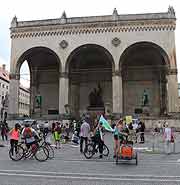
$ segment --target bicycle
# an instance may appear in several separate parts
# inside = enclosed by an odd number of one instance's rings
[[[93,137],[90,142],[89,140],[89,142],[85,148],[83,153],[86,159],[90,159],[91,158],[97,153],[98,153],[99,147],[97,144],[95,148],[94,149],[94,144]],[[103,156],[108,156],[109,154],[109,149],[103,142]]]
[[[42,140],[44,141],[39,145],[45,147],[46,147],[49,153],[49,154],[48,158],[51,159],[55,158],[54,157],[54,150],[50,143],[46,141],[46,137],[44,134],[41,140],[40,138],[40,142]]]
[[[14,161],[18,161],[24,158],[25,159],[35,157],[35,159],[41,162],[42,162],[46,161],[49,157],[49,152],[47,148],[43,146],[39,146],[38,143],[34,144],[31,145],[29,149],[26,146],[24,141],[20,142],[17,146],[17,150],[15,151],[15,155],[12,155],[13,153],[14,148],[10,148],[9,153],[9,157]]]

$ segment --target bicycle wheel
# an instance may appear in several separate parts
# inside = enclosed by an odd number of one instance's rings
[[[15,148],[13,152],[11,148],[9,151],[9,155],[10,159],[12,159],[14,161],[18,161],[22,159],[24,155],[24,151],[23,147],[22,147],[19,145],[17,145],[17,152],[15,152]]]
[[[86,147],[86,151],[85,149],[84,152],[83,151],[85,158],[86,156],[86,160],[87,159],[93,158],[92,157],[94,154],[93,145],[92,144],[88,144]]]
[[[53,147],[49,144],[47,144],[44,146],[48,149],[49,155],[49,159],[53,159],[54,157],[54,151]]]
[[[46,161],[49,157],[49,153],[47,148],[43,146],[39,146],[41,147],[38,147],[36,153],[34,155],[35,159],[41,162],[42,162]]]
[[[103,148],[103,154],[104,156],[108,156],[109,154],[109,149],[108,148],[104,143]]]

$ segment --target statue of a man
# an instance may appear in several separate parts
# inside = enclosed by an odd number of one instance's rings
[[[104,105],[104,103],[102,99],[102,89],[99,83],[98,85],[97,98],[97,106],[99,107],[103,107]]]
[[[93,90],[93,91],[90,92],[89,97],[89,103],[91,107],[95,107],[96,106],[97,96],[97,92],[95,87]]]
[[[89,103],[91,107],[103,107],[104,105],[102,98],[102,87],[101,89],[100,85],[99,83],[97,90],[95,87],[93,90],[89,95]]]
[[[145,106],[149,104],[149,98],[147,93],[145,89],[143,93],[142,105]]]

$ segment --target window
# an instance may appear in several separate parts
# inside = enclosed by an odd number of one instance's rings
[[[2,88],[6,87],[4,86],[6,85],[2,84]]]
[[[6,86],[6,89],[8,89],[8,86]]]

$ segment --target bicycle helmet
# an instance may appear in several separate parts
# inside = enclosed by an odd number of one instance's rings
[[[30,124],[29,123],[25,123],[25,127],[30,127]]]

